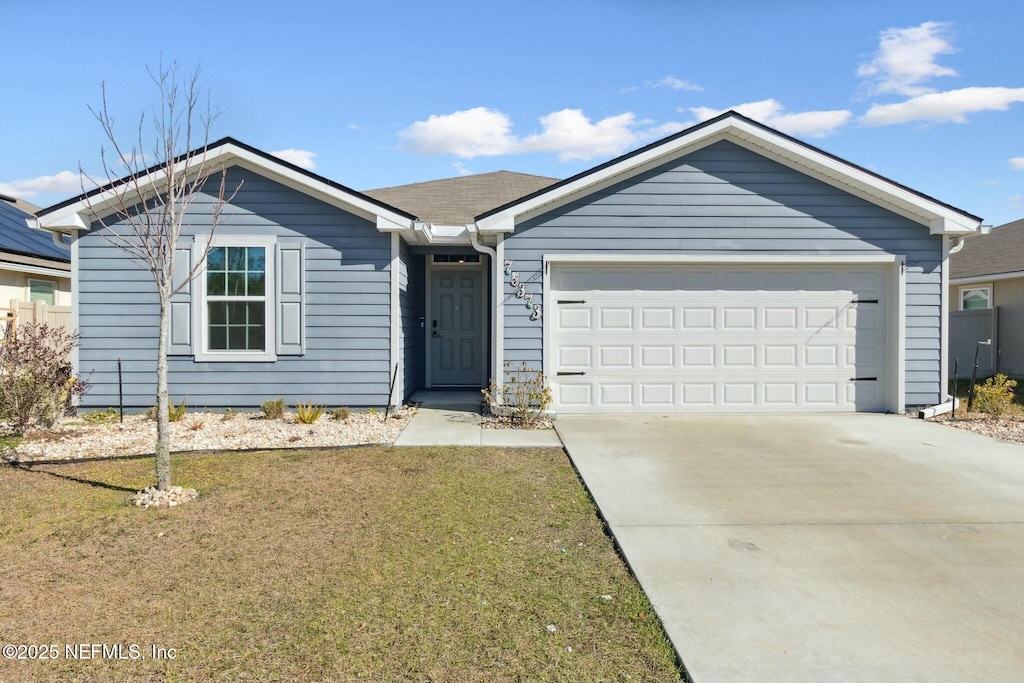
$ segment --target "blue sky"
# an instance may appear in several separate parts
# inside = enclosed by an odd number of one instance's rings
[[[157,99],[145,67],[177,59],[188,70],[201,62],[204,85],[220,113],[210,136],[231,136],[360,190],[501,169],[564,178],[731,107],[831,152],[997,224],[1024,217],[1024,107],[1024,3],[996,0],[991,2],[778,0],[631,0],[476,2],[288,2],[183,0],[173,3],[0,0],[5,29],[0,54],[5,74],[0,104],[0,191],[46,206],[78,193],[78,167],[98,175],[103,134],[86,106],[99,104],[102,81],[122,135],[133,136],[139,115]]]

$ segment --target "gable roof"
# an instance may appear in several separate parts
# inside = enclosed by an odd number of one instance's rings
[[[200,166],[211,172],[218,167],[241,166],[287,186],[377,223],[378,228],[384,231],[410,229],[415,217],[404,211],[229,137],[225,137],[200,148],[185,153],[172,160],[181,169],[188,161],[194,170]],[[37,226],[56,231],[88,230],[94,219],[115,213],[119,207],[118,194],[124,192],[131,176],[122,178],[37,212]],[[164,164],[156,164],[141,172],[143,190],[147,190],[164,178]]]
[[[430,181],[365,191],[364,194],[413,214],[421,221],[446,225],[460,225],[473,222],[476,216],[550,186],[559,181],[555,178],[504,171],[487,173]]]
[[[53,241],[52,234],[30,228],[27,222],[32,216],[8,201],[0,200],[0,253],[14,254],[58,261],[65,263],[70,263],[70,252],[59,248]]]
[[[978,236],[966,241],[962,250],[950,256],[950,278],[962,278],[1024,272],[1024,218],[992,229],[989,234]]]
[[[732,110],[543,189],[477,216],[477,225],[482,232],[511,232],[518,223],[666,163],[721,140],[728,140],[766,157],[929,227],[931,234],[972,234],[980,229],[981,218],[956,208],[764,125]]]

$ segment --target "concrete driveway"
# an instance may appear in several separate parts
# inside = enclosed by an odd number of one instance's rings
[[[1024,681],[1024,447],[897,415],[720,416],[558,417],[556,428],[695,682],[773,681]]]

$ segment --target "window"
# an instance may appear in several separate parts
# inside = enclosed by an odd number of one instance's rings
[[[32,302],[40,301],[47,305],[51,306],[55,305],[56,285],[54,282],[41,280],[28,279],[29,293],[29,301]]]
[[[207,258],[206,278],[207,324],[207,348],[211,351],[267,351],[266,321],[267,317],[267,248],[262,246],[219,246],[210,248]]]
[[[277,242],[274,236],[213,236],[207,253],[205,239],[195,239],[193,255],[196,260],[206,254],[206,269],[195,281],[191,297],[186,293],[179,296],[183,326],[187,328],[187,316],[192,315],[192,334],[181,335],[182,352],[188,353],[190,347],[196,361],[253,362],[273,362],[277,357],[275,311],[279,296],[275,279]],[[181,265],[184,269],[190,260],[185,254]],[[172,332],[177,330],[172,313]]]
[[[978,310],[991,308],[991,288],[988,284],[984,286],[960,287],[961,305],[961,310]]]

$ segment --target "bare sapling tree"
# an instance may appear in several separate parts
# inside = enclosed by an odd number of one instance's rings
[[[181,74],[177,61],[166,67],[161,63],[156,71],[146,69],[159,93],[159,102],[153,106],[150,120],[141,114],[135,138],[128,144],[115,132],[115,121],[107,101],[106,83],[102,84],[102,103],[98,109],[90,107],[112,149],[100,148],[106,182],[101,192],[92,195],[90,202],[103,202],[106,211],[89,204],[107,240],[152,275],[159,304],[159,331],[156,358],[156,407],[157,433],[155,449],[157,489],[165,491],[171,487],[168,363],[171,299],[204,271],[210,240],[206,240],[206,251],[198,253],[188,269],[176,274],[175,253],[195,200],[205,193],[211,200],[201,213],[203,234],[211,236],[220,221],[222,209],[232,197],[225,197],[226,169],[207,160],[210,128],[217,115],[210,108],[208,91],[202,98],[199,67],[187,75]],[[98,184],[80,169],[83,178]],[[214,186],[219,173],[219,185]]]

